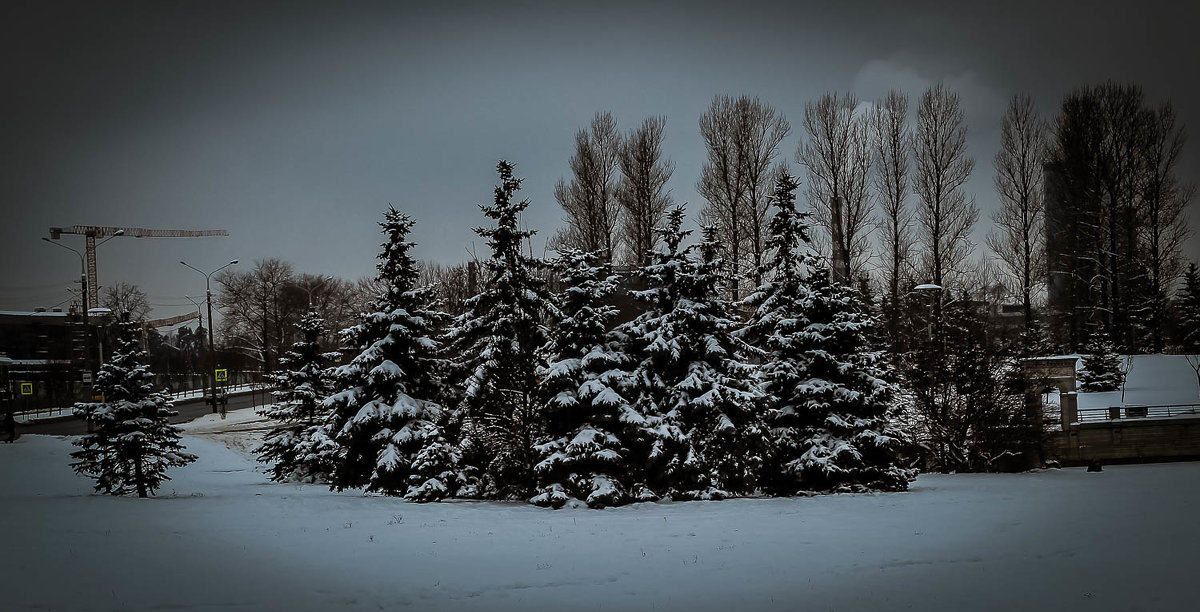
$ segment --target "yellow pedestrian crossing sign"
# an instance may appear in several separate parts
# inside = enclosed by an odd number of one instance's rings
[[[20,382],[20,394],[24,396],[29,396],[34,394],[33,383],[31,382]]]
[[[219,382],[225,382],[228,380],[228,376],[227,369],[215,369],[215,380]]]

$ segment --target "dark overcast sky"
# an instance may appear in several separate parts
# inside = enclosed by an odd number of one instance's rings
[[[1,309],[45,307],[65,299],[79,263],[72,254],[39,241],[51,225],[85,224],[230,230],[230,238],[181,240],[116,238],[99,249],[101,285],[121,280],[143,286],[160,317],[190,311],[182,295],[203,292],[203,279],[176,263],[180,258],[208,270],[236,257],[244,264],[272,255],[293,262],[299,271],[354,277],[371,274],[380,238],[375,223],[389,202],[416,217],[419,256],[449,262],[463,260],[481,216],[476,205],[490,200],[496,160],[513,160],[532,204],[526,220],[546,237],[562,219],[551,193],[555,180],[566,175],[574,132],[600,110],[612,110],[624,132],[650,114],[668,116],[666,152],[678,165],[670,189],[694,213],[702,203],[694,187],[704,157],[696,121],[715,93],[758,95],[781,110],[794,125],[782,155],[794,167],[803,105],[829,90],[850,91],[870,100],[897,86],[915,96],[940,79],[963,95],[976,169],[968,186],[986,215],[996,207],[991,168],[1004,103],[1015,93],[1031,93],[1045,115],[1053,114],[1064,93],[1080,85],[1111,79],[1139,83],[1152,103],[1170,99],[1194,134],[1200,122],[1195,17],[1184,3],[835,3],[820,7],[796,3],[531,3],[513,2],[408,4],[188,2],[114,3],[6,2],[0,10],[4,93],[0,97]],[[1195,141],[1184,158],[1184,174],[1200,180]],[[1186,254],[1200,256],[1194,239]],[[981,242],[990,220],[974,236]],[[81,249],[81,237],[64,240]]]

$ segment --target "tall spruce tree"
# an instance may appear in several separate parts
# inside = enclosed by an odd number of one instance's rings
[[[88,421],[91,432],[75,442],[81,449],[70,454],[77,461],[71,464],[76,473],[96,481],[95,491],[122,496],[136,491],[139,497],[147,497],[169,478],[165,473],[169,468],[187,465],[197,458],[186,451],[180,442],[179,429],[171,425],[168,419],[176,414],[166,393],[152,390],[152,374],[145,362],[148,355],[136,345],[141,326],[125,313],[118,324],[114,347],[107,362],[102,366],[97,376],[95,388],[105,399],[100,403],[76,403],[75,414]]]
[[[435,324],[445,316],[431,307],[432,289],[418,286],[418,264],[409,252],[416,244],[406,240],[415,222],[391,207],[380,224],[387,239],[379,256],[377,279],[382,290],[373,303],[375,311],[364,315],[362,322],[342,332],[345,343],[361,352],[347,364],[332,370],[336,391],[322,402],[328,413],[324,429],[337,446],[330,482],[335,490],[362,487],[371,492],[404,496],[417,501],[431,501],[455,494],[463,479],[458,467],[459,451],[443,430],[448,416],[436,400],[441,397],[443,360],[437,355],[438,343],[432,338]]]
[[[744,301],[754,310],[743,333],[765,352],[759,374],[768,407],[766,415],[775,452],[768,468],[771,488],[787,494],[798,491],[905,490],[913,474],[901,464],[900,454],[906,445],[903,434],[888,422],[895,386],[886,379],[883,353],[868,349],[875,322],[853,288],[830,282],[830,269],[815,251],[809,237],[808,214],[796,211],[793,192],[799,183],[785,172],[777,181],[772,201],[777,211],[769,224],[769,247],[772,257],[761,270],[766,281]]]
[[[271,377],[277,388],[274,394],[277,402],[265,406],[259,413],[278,423],[266,436],[257,451],[260,460],[270,465],[271,479],[276,481],[315,482],[327,480],[333,464],[321,460],[330,456],[336,449],[322,429],[325,412],[322,403],[331,390],[327,368],[337,353],[322,353],[318,340],[325,333],[324,320],[315,312],[309,312],[295,325],[302,337],[280,361],[280,370]]]
[[[459,368],[459,377],[463,382],[464,443],[467,463],[480,469],[477,495],[500,499],[529,499],[536,485],[534,467],[538,461],[537,442],[542,436],[543,426],[537,379],[541,349],[549,340],[546,317],[555,312],[544,280],[538,274],[545,266],[544,262],[524,253],[527,240],[536,232],[520,229],[520,215],[530,202],[513,200],[522,182],[513,175],[513,165],[503,160],[497,166],[501,182],[495,189],[493,205],[480,206],[483,212],[496,226],[475,228],[477,234],[487,239],[493,254],[483,263],[487,278],[482,292],[466,300],[466,311],[457,318],[445,338]]]
[[[713,229],[707,229],[701,245],[681,246],[690,232],[682,229],[684,209],[679,207],[669,211],[666,226],[658,230],[665,246],[656,251],[652,262],[640,271],[650,288],[636,293],[648,309],[622,328],[639,359],[629,394],[636,400],[628,418],[648,437],[647,463],[637,477],[644,478],[645,487],[639,486],[638,497],[644,499],[656,493],[679,499],[716,499],[754,492],[767,450],[767,436],[759,413],[760,395],[752,380],[754,367],[744,361],[748,347],[732,335],[739,325],[718,295],[723,286]],[[700,258],[692,254],[699,247]]]
[[[609,329],[617,311],[610,300],[617,289],[617,279],[599,254],[569,249],[561,254],[555,266],[565,287],[555,300],[561,314],[545,350],[549,362],[540,375],[544,404],[545,440],[537,446],[539,461],[535,468],[538,475],[540,493],[531,500],[538,505],[560,507],[571,497],[584,499],[589,507],[598,508],[622,503],[628,499],[626,477],[631,459],[627,433],[629,417],[635,422],[640,419],[620,391],[629,376],[625,369],[629,361],[618,336]]]

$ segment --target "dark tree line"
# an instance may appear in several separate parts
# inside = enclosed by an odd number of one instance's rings
[[[992,451],[983,423],[1013,442],[1014,454],[1027,454],[1040,418],[1021,410],[1020,357],[1081,351],[1098,355],[1186,349],[1194,344],[1196,322],[1180,249],[1190,232],[1184,212],[1195,188],[1181,180],[1179,162],[1186,137],[1170,104],[1150,105],[1136,86],[1109,84],[1081,88],[1066,96],[1057,115],[1047,122],[1028,96],[1014,95],[1001,118],[1000,147],[991,163],[999,207],[991,216],[985,254],[971,238],[980,219],[975,197],[965,187],[976,166],[967,146],[968,121],[958,94],[939,82],[920,94],[910,112],[909,95],[894,90],[878,101],[863,102],[851,93],[830,93],[804,105],[802,138],[796,154],[814,223],[812,240],[829,265],[828,274],[835,285],[854,286],[883,323],[877,333],[889,350],[884,358],[906,375],[900,397],[927,445],[929,464],[949,469],[983,469],[1010,461],[1013,455]],[[712,241],[723,262],[728,299],[738,300],[745,292],[743,279],[763,282],[762,265],[772,250],[766,243],[768,187],[786,168],[774,160],[791,127],[781,112],[759,98],[720,95],[700,117],[700,133],[708,154],[696,186],[706,201],[699,224],[713,227]]]
[[[1151,106],[1137,86],[1110,83],[1077,89],[1064,99],[1047,157],[1047,241],[1052,328],[1059,331],[1055,338],[1059,345],[1073,349],[1085,346],[1096,335],[1104,336],[1123,351],[1163,351],[1172,343],[1167,333],[1171,298],[1184,268],[1180,248],[1189,231],[1184,209],[1194,194],[1194,186],[1184,183],[1179,175],[1179,159],[1186,136],[1169,104]]]

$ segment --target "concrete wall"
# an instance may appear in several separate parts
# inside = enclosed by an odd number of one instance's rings
[[[1076,424],[1065,430],[1058,439],[1058,456],[1062,462],[1069,465],[1086,464],[1093,460],[1104,462],[1115,461],[1133,461],[1200,457],[1200,418],[1174,418],[1170,419],[1126,419],[1110,422]]]

